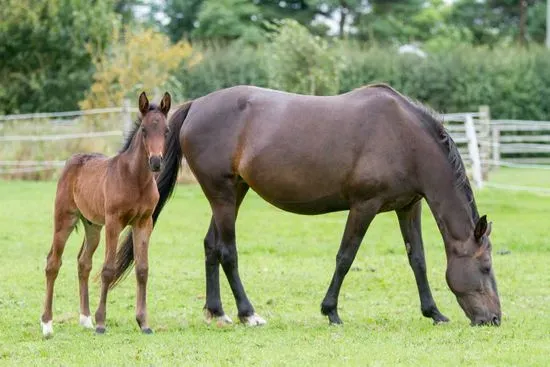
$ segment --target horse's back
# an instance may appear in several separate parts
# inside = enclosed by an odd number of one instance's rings
[[[181,142],[185,156],[198,177],[225,177],[232,174],[240,176],[257,192],[267,200],[283,209],[299,212],[322,212],[347,209],[352,196],[367,196],[384,189],[399,175],[403,178],[409,174],[412,168],[410,156],[406,149],[420,124],[407,108],[406,104],[394,90],[382,87],[364,88],[341,95],[324,97],[300,95],[248,86],[240,86],[218,91],[194,101],[182,130]]]

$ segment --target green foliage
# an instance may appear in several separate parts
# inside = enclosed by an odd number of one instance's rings
[[[92,55],[105,49],[109,41],[116,18],[110,1],[64,0],[52,0],[45,2],[39,2],[28,0],[7,0],[7,4],[0,6],[0,66],[0,113],[35,112],[74,110],[78,108],[78,102],[91,84],[93,71]]]
[[[236,85],[247,84],[266,87],[268,83],[264,52],[263,48],[253,48],[241,42],[236,42],[223,46],[214,42],[195,46],[195,51],[202,56],[200,63],[180,68],[175,74],[175,78],[183,90],[179,93],[187,98],[196,98],[219,89]]]
[[[321,95],[328,95],[337,93],[339,86],[339,70],[341,65],[338,56],[334,53],[326,40],[312,34],[303,26],[293,20],[287,20],[280,23],[276,34],[269,45],[269,50],[267,62],[268,66],[269,83],[271,87],[297,93]]]
[[[253,43],[260,43],[263,39],[263,31],[260,26],[261,17],[259,15],[259,8],[253,3],[248,0],[205,0],[202,4],[197,18],[198,26],[193,32],[193,38],[217,40],[232,40],[240,38],[242,40]]]
[[[167,33],[173,42],[177,42],[184,37],[188,38],[195,28],[195,24],[199,11],[204,0],[165,0],[164,13],[169,20],[168,24],[164,28]]]
[[[228,46],[202,46],[195,49],[203,55],[200,63],[179,70],[176,76],[184,90],[179,93],[193,99],[218,89],[240,84],[251,84],[310,94],[332,94],[343,93],[367,84],[377,82],[388,83],[406,95],[419,100],[442,112],[455,112],[476,111],[480,105],[490,105],[492,117],[543,120],[550,120],[550,51],[538,47],[493,49],[469,46],[465,43],[452,45],[446,44],[440,48],[434,43],[425,59],[409,53],[401,55],[394,49],[377,47],[365,48],[356,42],[343,42],[328,46],[327,42],[303,32],[301,28],[295,24],[287,28],[289,32],[279,34],[263,48],[253,48],[241,43],[233,43]]]

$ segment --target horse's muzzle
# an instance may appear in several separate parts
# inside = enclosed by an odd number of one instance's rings
[[[162,156],[158,155],[160,156],[151,156],[149,159],[149,164],[151,171],[156,172],[157,172],[161,170],[162,162]]]

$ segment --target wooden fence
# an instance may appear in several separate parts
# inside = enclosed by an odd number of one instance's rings
[[[550,169],[550,121],[491,120],[489,107],[481,106],[478,111],[472,112],[447,114],[443,115],[444,124],[456,143],[472,180],[477,187],[482,187],[483,183],[489,179],[491,170],[504,166]],[[69,112],[0,116],[0,144],[28,144],[32,142],[44,144],[60,141],[83,141],[87,139],[107,139],[114,136],[120,136],[132,126],[132,114],[136,112],[136,108],[132,108],[126,100],[123,107]],[[0,156],[0,177],[7,175],[23,178],[32,178],[33,176],[17,175],[35,172],[59,170],[63,163],[62,158],[43,156],[43,160],[30,158],[10,160]],[[100,131],[89,131],[86,120],[94,116],[101,118],[114,115],[114,124],[106,125],[111,128]],[[53,126],[57,126],[54,132],[45,133],[41,126]],[[5,123],[22,129],[10,130],[2,129]],[[70,131],[70,126],[80,125],[79,131]],[[28,133],[27,128],[31,128],[33,133]],[[43,121],[48,121],[48,125],[42,125]],[[57,127],[67,126],[67,129]]]

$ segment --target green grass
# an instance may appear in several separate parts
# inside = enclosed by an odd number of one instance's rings
[[[445,263],[443,245],[430,213],[425,206],[423,224],[429,276],[435,299],[441,311],[452,319],[450,324],[434,326],[420,314],[418,296],[394,214],[379,215],[372,225],[343,286],[340,301],[340,315],[345,323],[343,327],[331,327],[318,310],[334,269],[334,261],[346,215],[341,213],[312,217],[289,214],[270,206],[252,193],[246,197],[237,225],[240,269],[247,292],[258,313],[269,321],[263,328],[247,328],[239,324],[224,328],[204,325],[202,318],[204,299],[204,258],[202,242],[210,218],[209,207],[197,185],[180,186],[165,210],[153,235],[150,249],[149,316],[155,335],[141,335],[134,320],[135,284],[133,275],[110,294],[107,312],[107,335],[99,336],[78,326],[78,293],[76,258],[83,233],[72,234],[66,249],[63,264],[57,281],[54,304],[54,339],[43,340],[39,325],[44,293],[44,261],[50,245],[55,182],[0,182],[0,365],[284,365],[468,365],[547,365],[550,353],[550,248],[548,240],[550,196],[487,189],[477,193],[478,206],[493,222],[494,265],[501,296],[503,323],[500,328],[472,328],[444,281]],[[222,297],[226,312],[236,321],[236,307],[227,283],[222,274]],[[90,290],[91,304],[94,311],[98,301],[98,284],[93,283]],[[102,244],[94,259],[96,272],[103,260]],[[503,248],[512,252],[507,255],[496,255]]]

